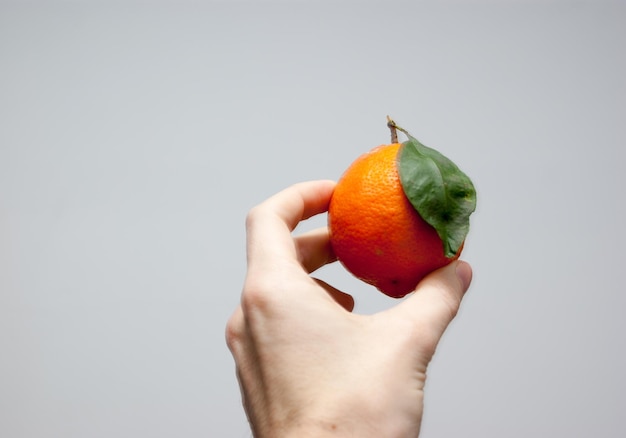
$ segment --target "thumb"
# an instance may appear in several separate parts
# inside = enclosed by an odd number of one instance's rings
[[[430,358],[434,353],[438,343],[449,324],[455,317],[459,309],[461,301],[471,282],[472,276],[472,270],[470,265],[463,261],[455,261],[446,266],[435,271],[423,279],[416,288],[415,292],[393,310],[401,313],[403,318],[409,319],[413,325],[417,343],[422,351]]]

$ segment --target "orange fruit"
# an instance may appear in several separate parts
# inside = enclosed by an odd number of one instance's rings
[[[417,285],[427,274],[456,260],[462,251],[469,228],[469,217],[476,207],[476,194],[471,180],[450,160],[435,150],[425,146],[388,118],[394,143],[377,147],[357,158],[339,179],[329,204],[328,223],[331,246],[337,258],[349,272],[389,296],[399,298],[413,291]],[[406,134],[410,140],[401,144],[397,142],[396,128]]]
[[[396,159],[401,143],[380,146],[361,156],[349,167],[337,183],[329,205],[328,220],[331,246],[339,261],[356,277],[374,286],[386,295],[399,298],[412,291],[422,278],[432,271],[458,258],[460,251],[450,259],[445,256],[442,242],[434,227],[424,221],[409,201],[402,188],[396,164]]]

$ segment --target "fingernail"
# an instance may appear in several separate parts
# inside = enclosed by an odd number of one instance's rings
[[[463,289],[463,293],[467,291],[470,285],[472,278],[473,273],[471,267],[467,262],[461,261],[457,261],[456,274],[460,281]]]

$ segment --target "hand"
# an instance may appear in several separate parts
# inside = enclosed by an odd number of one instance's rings
[[[248,268],[240,304],[228,322],[226,329],[227,343],[234,357],[244,406],[255,437],[321,437],[328,436],[389,437],[416,437],[419,432],[423,407],[423,392],[428,364],[444,331],[459,309],[461,300],[471,281],[472,271],[467,263],[458,261],[427,276],[412,294],[391,309],[372,315],[351,314],[354,303],[352,297],[309,275],[313,271],[334,260],[325,228],[293,237],[292,232],[299,222],[326,210],[335,185],[330,180],[297,184],[277,194],[251,210],[247,219],[247,240]]]

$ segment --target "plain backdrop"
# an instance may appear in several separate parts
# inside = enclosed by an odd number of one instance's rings
[[[501,1],[325,2],[77,1],[0,2],[0,436],[9,438],[96,437],[250,437],[230,355],[224,343],[224,325],[237,304],[245,272],[244,219],[249,208],[288,185],[303,180],[337,178],[358,155],[388,140],[387,113],[423,142],[453,159],[475,181],[479,201],[463,256],[474,267],[475,278],[460,313],[447,332],[429,369],[423,437],[626,437],[625,267],[626,11],[625,1]],[[396,304],[335,265],[323,268],[318,276],[356,297],[358,313],[372,313]],[[323,214],[301,228],[324,225]]]

